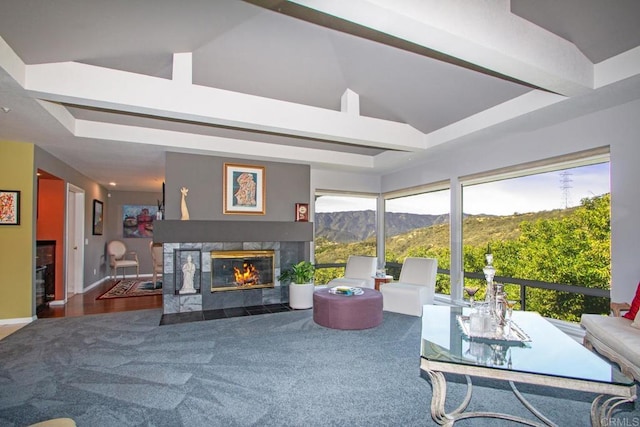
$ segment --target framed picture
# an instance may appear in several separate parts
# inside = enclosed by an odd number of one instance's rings
[[[295,221],[300,222],[307,222],[309,219],[309,207],[307,203],[296,203],[295,208]]]
[[[123,205],[123,238],[146,238],[153,237],[154,220],[158,211],[158,207],[154,205]]]
[[[95,235],[103,235],[103,202],[95,199],[93,201],[93,220],[92,225],[93,223],[92,234]]]
[[[265,215],[265,168],[260,166],[255,166],[225,163],[224,165],[223,188],[223,200],[224,214],[250,214]]]
[[[20,191],[4,190],[0,190],[0,225],[20,225]]]

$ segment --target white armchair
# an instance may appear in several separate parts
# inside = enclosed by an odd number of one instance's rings
[[[434,300],[437,269],[437,259],[429,258],[417,258],[407,257],[403,264],[398,282],[387,283],[381,286],[381,291],[383,295],[383,310],[388,311],[421,317],[424,304],[433,304]]]
[[[367,256],[349,256],[345,270],[344,277],[337,278],[330,281],[327,285],[328,287],[341,286],[362,287],[374,289],[375,285],[375,281],[374,277],[376,272],[377,262],[377,257]]]
[[[118,268],[123,268],[123,279],[125,276],[125,269],[129,267],[136,267],[136,279],[139,275],[139,263],[137,253],[133,251],[127,251],[126,245],[121,241],[115,240],[110,242],[106,245],[113,277],[115,278]]]

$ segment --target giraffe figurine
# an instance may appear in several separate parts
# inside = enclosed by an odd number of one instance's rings
[[[181,202],[181,220],[189,220],[189,214],[187,206],[186,201],[187,194],[189,190],[185,187],[182,187],[181,190],[182,195]]]

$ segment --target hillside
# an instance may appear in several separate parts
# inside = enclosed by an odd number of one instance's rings
[[[323,263],[345,261],[349,254],[375,254],[375,240],[373,230],[368,231],[365,238],[353,240],[353,235],[364,235],[365,225],[358,223],[366,218],[367,224],[375,221],[365,212],[345,212],[321,214],[323,223],[322,232],[316,240],[316,262]],[[402,214],[390,214],[391,221],[397,221],[396,230],[404,228],[408,230],[390,237],[386,244],[386,250],[401,259],[405,256],[409,249],[419,247],[428,248],[449,248],[450,230],[447,216],[425,215]],[[520,224],[524,221],[534,222],[540,219],[562,218],[571,214],[575,208],[502,216],[468,215],[463,222],[463,238],[466,245],[479,246],[491,241],[516,240],[520,234]],[[341,232],[340,230],[350,230],[344,233],[350,238],[333,240]],[[329,224],[339,224],[339,229],[329,229]],[[404,218],[410,220],[403,226],[400,222]],[[339,220],[333,221],[331,215],[337,215]]]
[[[364,240],[375,235],[375,210],[357,211],[326,213],[317,213],[314,220],[316,237],[321,237],[333,242],[344,243],[355,242]],[[405,233],[415,229],[427,227],[436,224],[449,223],[448,215],[425,215],[402,213],[385,213],[387,234],[392,236]]]

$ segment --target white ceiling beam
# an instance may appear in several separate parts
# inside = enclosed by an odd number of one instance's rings
[[[189,121],[278,133],[294,136],[334,141],[356,145],[406,151],[418,151],[424,149],[424,134],[407,124],[361,116],[355,116],[341,112],[203,86],[191,85],[160,78],[72,62],[26,65],[25,89],[38,98],[53,101]]]
[[[287,0],[326,15],[330,15],[421,46],[553,92],[568,96],[580,95],[594,88],[594,76],[593,65],[575,45],[544,29],[511,13],[505,0],[446,0]]]
[[[192,55],[191,51],[186,53],[174,53],[173,57],[172,80],[184,84],[192,85]]]
[[[4,39],[0,36],[0,65],[16,82],[22,86],[24,86],[25,81],[26,67],[24,63],[11,47],[6,43]]]
[[[533,90],[518,97],[504,102],[432,132],[426,135],[427,146],[428,148],[456,140],[460,138],[491,127],[515,118],[566,100],[567,97],[539,90]]]
[[[173,131],[136,126],[124,125],[76,119],[73,128],[75,137],[154,145],[169,147],[177,147],[181,150],[194,150],[211,155],[236,156],[269,159],[275,161],[286,161],[304,163],[309,163],[309,159],[313,159],[312,163],[319,165],[332,166],[336,164],[367,169],[373,168],[373,160],[371,156],[291,146],[279,146],[267,143]]]
[[[595,87],[599,88],[640,74],[640,47],[636,47],[595,65]]]
[[[343,94],[341,98],[341,111],[348,114],[356,116],[360,116],[360,110],[359,95],[353,91],[348,88]]]

